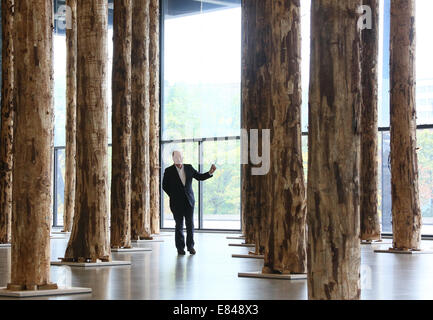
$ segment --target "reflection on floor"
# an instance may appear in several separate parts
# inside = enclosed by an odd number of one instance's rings
[[[113,253],[113,259],[131,261],[132,266],[94,268],[88,269],[65,267],[51,267],[51,280],[61,285],[70,285],[80,287],[90,287],[94,290],[92,294],[73,296],[48,297],[39,299],[185,299],[210,299],[214,300],[225,299],[247,300],[252,299],[266,300],[271,299],[307,299],[307,285],[306,280],[293,281],[260,279],[238,278],[238,272],[252,272],[261,270],[264,260],[250,259],[238,259],[230,257],[232,253],[248,254],[248,248],[231,247],[227,244],[236,240],[225,239],[229,234],[205,233],[195,233],[197,255],[178,256],[174,243],[174,236],[164,237],[165,242],[137,244],[141,247],[151,247],[153,252],[123,253]],[[363,286],[362,299],[433,299],[433,255],[410,255],[373,254],[373,248],[388,248],[389,244],[362,246],[362,274],[361,281]],[[10,248],[0,249],[0,287],[6,286],[10,278]],[[68,236],[51,240],[52,260],[63,256]],[[433,242],[424,241],[424,247],[433,249]]]

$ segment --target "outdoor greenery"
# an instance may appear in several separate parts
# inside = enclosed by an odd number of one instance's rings
[[[163,111],[164,117],[163,139],[167,140],[216,137],[220,138],[229,137],[237,137],[240,133],[240,91],[239,84],[218,84],[196,85],[178,83],[171,85],[166,83],[165,106]],[[218,141],[203,141],[203,155],[202,172],[207,172],[212,164],[216,164],[217,168],[213,178],[202,183],[203,191],[203,209],[204,219],[210,215],[234,215],[240,217],[240,140]],[[164,167],[172,164],[171,153],[174,149],[184,152],[184,162],[192,164],[199,171],[199,142],[189,142],[187,143],[164,143],[163,148]],[[196,200],[198,200],[198,183],[194,183],[195,187]],[[168,201],[166,200],[164,214],[170,214],[167,209]]]

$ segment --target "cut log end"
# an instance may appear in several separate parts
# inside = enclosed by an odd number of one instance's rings
[[[58,288],[57,284],[53,283],[48,283],[40,285],[32,284],[21,285],[17,284],[8,284],[7,286],[7,290],[12,291],[30,291],[49,290],[57,290]]]
[[[58,259],[62,261],[60,262],[73,263],[96,263],[107,262],[111,262],[111,257],[109,256],[105,256],[96,259],[94,258],[86,258],[82,257],[76,258],[60,258]]]

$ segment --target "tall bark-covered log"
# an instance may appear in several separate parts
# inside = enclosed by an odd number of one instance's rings
[[[66,45],[67,49],[66,62],[66,99],[67,103],[66,108],[66,139],[65,162],[65,178],[64,201],[64,213],[63,222],[64,224],[63,231],[70,232],[72,228],[75,204],[76,180],[76,134],[77,90],[77,24],[76,20],[77,0],[67,0],[66,4],[71,9],[71,28],[66,28]]]
[[[132,49],[132,100],[131,105],[132,127],[131,145],[132,151],[131,188],[131,233],[132,239],[136,240],[140,238],[150,238],[151,234],[150,223],[150,172],[149,149],[149,124],[150,116],[149,93],[149,83],[150,79],[149,72],[149,0],[134,0],[133,6]]]
[[[309,118],[308,193],[307,199],[308,223],[308,295],[310,299],[360,299],[360,198],[359,191],[361,108],[360,31],[357,27],[358,16],[357,11],[361,4],[361,0],[313,0],[311,12],[311,54],[310,73]]]
[[[252,150],[258,147],[258,154],[262,154],[262,131],[270,128],[269,117],[267,113],[267,108],[271,103],[271,97],[268,93],[270,89],[271,70],[267,68],[266,62],[270,60],[271,52],[269,47],[270,29],[260,23],[269,12],[264,2],[256,0],[242,1],[244,34],[243,62],[242,95],[242,124],[251,139],[251,130],[258,130],[258,146],[253,146],[249,138],[248,153],[250,155],[256,151]],[[248,165],[244,166],[243,183],[244,194],[242,196],[246,227],[249,228],[246,241],[255,243],[255,254],[263,254],[266,246],[266,216],[269,212],[270,196],[267,189],[268,183],[268,175],[252,175],[252,168],[256,166],[250,161]],[[250,232],[252,233],[254,239],[250,239]],[[259,53],[257,48],[261,49]]]
[[[160,234],[160,188],[159,181],[160,177],[159,156],[159,140],[160,136],[159,132],[160,128],[159,117],[160,102],[159,97],[160,90],[159,71],[160,52],[159,47],[159,0],[150,0],[150,30],[149,59],[150,63],[149,67],[150,79],[150,120],[149,124],[150,140],[149,156],[150,160],[150,212],[151,234]]]
[[[132,12],[132,0],[117,0],[114,2],[113,39],[113,45],[114,51],[113,55],[112,96],[112,167],[111,194],[111,247],[122,248],[127,248],[131,247],[131,208],[130,204],[131,198],[131,56]]]
[[[415,90],[415,53],[416,47],[415,24],[415,0],[392,0],[391,5],[391,19],[390,42],[391,53],[390,60],[390,88],[391,100],[390,104],[391,140],[391,173],[392,195],[393,241],[394,249],[409,250],[420,250],[421,238],[421,228],[422,220],[419,200],[418,177],[418,165],[416,149],[416,113]]]
[[[107,23],[108,15],[107,2],[103,0],[77,0],[77,7],[77,133],[76,137],[77,153],[75,211],[71,236],[65,254],[65,261],[111,261],[111,255],[108,225],[108,160],[107,153],[108,149],[107,128],[108,120],[106,96],[107,48]]]
[[[264,95],[271,95],[268,105],[261,105],[269,120],[271,132],[270,159],[270,171],[267,176],[268,184],[265,188],[270,196],[268,205],[269,211],[265,213],[267,220],[267,235],[264,259],[263,273],[306,273],[307,269],[306,252],[306,195],[302,155],[301,138],[301,108],[302,102],[301,79],[301,37],[300,4],[299,0],[289,0],[281,2],[270,0],[261,0],[267,13],[261,23],[261,28],[270,28],[271,36],[268,40],[269,44],[264,48],[257,48],[258,52],[270,50],[269,60],[265,61],[264,68],[268,68],[272,76],[269,85],[269,90],[260,93]]]
[[[52,44],[53,2],[49,0],[19,0],[14,3],[14,79],[15,120],[13,182],[12,258],[10,290],[33,290],[57,287],[50,283],[50,234],[51,172],[52,167],[51,146],[53,139],[53,57]]]
[[[246,154],[245,160],[249,160],[250,149],[249,138],[249,133],[251,128],[257,127],[253,122],[254,118],[252,116],[250,109],[255,100],[255,92],[253,87],[255,74],[254,73],[255,54],[250,54],[255,51],[255,45],[256,33],[255,29],[256,17],[255,13],[256,7],[256,1],[250,1],[244,0],[242,3],[242,69],[241,78],[242,96],[241,127],[245,130],[242,139],[242,150],[245,150]],[[255,205],[254,185],[252,184],[251,169],[249,164],[243,162],[242,169],[242,194],[241,198],[242,222],[243,233],[246,243],[255,243],[255,228],[253,218],[253,209]]]
[[[378,114],[378,60],[379,38],[379,0],[363,0],[363,5],[369,6],[372,11],[372,29],[364,29],[362,32],[362,53],[361,58],[362,80],[362,117],[361,124],[362,128],[361,137],[361,172],[360,176],[361,194],[360,210],[361,220],[361,240],[371,241],[381,239],[381,229],[378,211]]]
[[[1,2],[2,36],[2,77],[1,100],[1,121],[0,144],[0,244],[10,243],[11,239],[12,205],[12,179],[13,157],[12,151],[13,139],[13,119],[14,115],[13,100],[13,41],[13,10],[14,0],[6,0]]]

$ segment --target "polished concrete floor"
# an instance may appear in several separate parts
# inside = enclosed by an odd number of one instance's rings
[[[208,233],[195,233],[197,255],[178,256],[174,243],[174,235],[166,232],[167,236],[161,237],[165,242],[139,244],[140,247],[152,247],[152,252],[122,253],[113,253],[113,259],[132,261],[132,266],[92,268],[84,269],[64,266],[51,268],[51,280],[61,285],[93,288],[93,294],[39,298],[37,299],[131,299],[232,300],[307,299],[307,280],[296,281],[238,278],[237,272],[251,272],[261,270],[263,260],[231,258],[231,253],[247,253],[249,248],[229,247],[229,243],[237,243],[241,240],[226,240],[228,234]],[[387,248],[390,244],[362,246],[362,299],[433,299],[433,254],[419,255],[407,255],[377,254],[372,251],[376,248]],[[6,286],[10,278],[10,249],[0,248],[0,287]],[[63,256],[67,241],[66,237],[52,240],[52,259]],[[433,242],[424,241],[424,248],[433,248]]]

